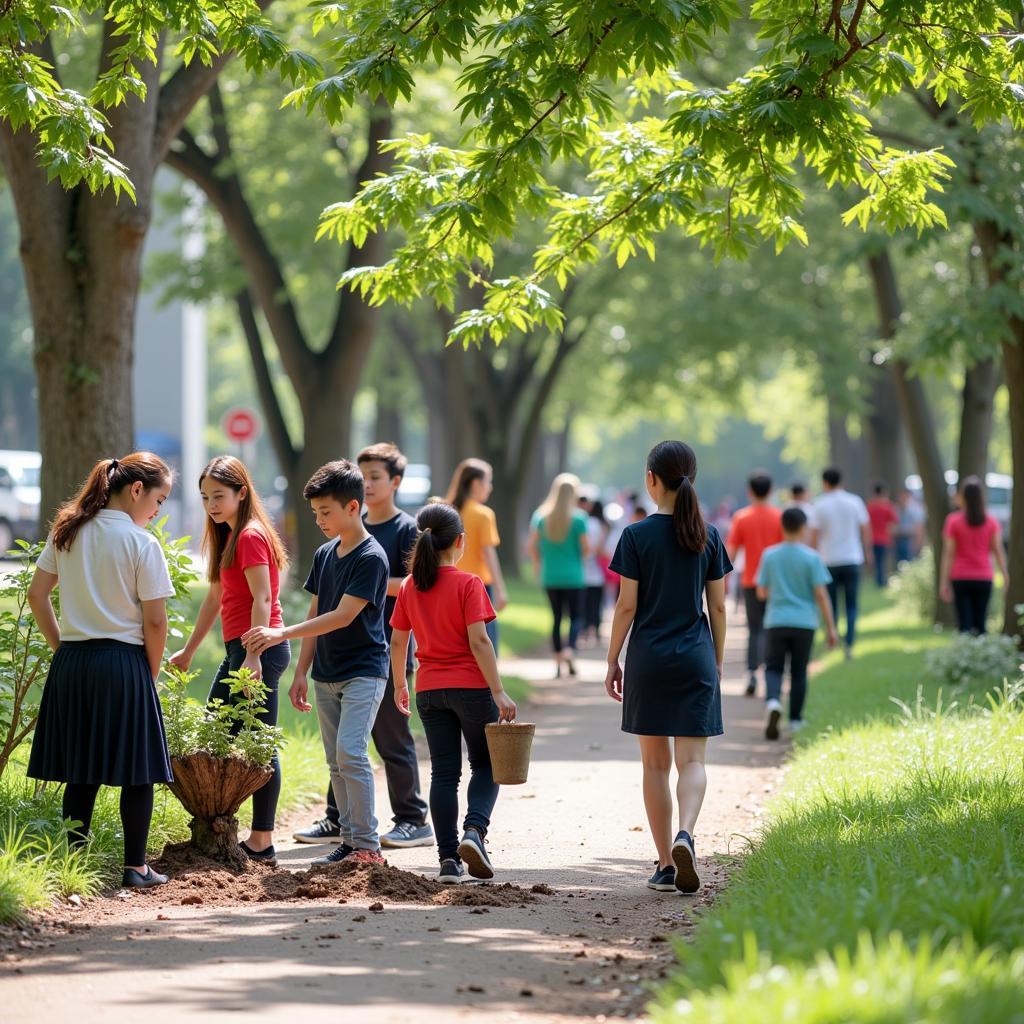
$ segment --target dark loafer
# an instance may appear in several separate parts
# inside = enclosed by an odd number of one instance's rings
[[[133,868],[124,868],[122,882],[122,888],[147,889],[168,883],[168,876],[156,872],[147,865],[145,874],[140,872]]]
[[[239,843],[240,848],[249,860],[275,867],[277,866],[277,862],[276,851],[273,844],[262,851],[253,851],[244,841]]]

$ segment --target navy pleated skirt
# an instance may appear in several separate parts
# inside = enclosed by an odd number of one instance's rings
[[[159,700],[143,646],[107,639],[61,643],[53,659],[43,692],[27,772],[29,777],[45,781],[123,786],[172,781],[172,776]]]

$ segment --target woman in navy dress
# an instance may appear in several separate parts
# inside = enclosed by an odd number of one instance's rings
[[[658,512],[625,528],[609,567],[621,576],[621,589],[614,613],[605,686],[610,698],[622,703],[622,730],[639,736],[643,771],[644,802],[658,857],[657,868],[647,884],[658,891],[696,892],[699,888],[693,834],[706,789],[705,755],[708,737],[723,734],[720,687],[726,628],[725,577],[733,569],[716,527],[704,523],[694,485],[697,469],[695,452],[681,441],[666,441],[654,446],[647,459],[646,486]],[[678,772],[679,829],[673,841],[673,802],[669,778],[674,759]],[[624,673],[618,661],[631,626]]]

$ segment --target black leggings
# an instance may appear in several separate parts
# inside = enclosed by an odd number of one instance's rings
[[[290,662],[290,648],[287,641],[265,650],[260,657],[263,681],[268,688],[264,705],[259,714],[261,720],[271,726],[276,726],[278,719],[278,682]],[[274,830],[276,810],[281,790],[281,768],[276,752],[270,766],[274,772],[269,780],[253,794],[251,829],[255,831],[270,831]],[[240,639],[234,639],[225,644],[226,655],[219,668],[208,697],[208,703],[217,698],[226,703],[231,699],[227,678],[230,672],[240,669],[245,659],[246,653]]]
[[[562,634],[562,621],[563,613],[568,612],[569,620],[568,648],[575,650],[583,624],[585,588],[558,588],[546,587],[546,591],[553,615],[552,642],[555,653],[559,653],[563,649]]]
[[[978,635],[985,633],[988,608],[994,586],[991,580],[951,580],[954,597],[954,603],[960,632]]]
[[[152,784],[121,787],[120,814],[124,836],[124,864],[132,866],[143,866],[146,862],[146,849],[154,802],[154,789]],[[63,798],[63,818],[71,822],[68,837],[70,846],[79,847],[87,843],[95,802],[101,784],[67,783]]]

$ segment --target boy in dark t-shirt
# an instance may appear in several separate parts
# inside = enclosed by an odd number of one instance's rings
[[[321,467],[310,479],[303,491],[328,542],[317,551],[304,588],[312,594],[308,620],[289,627],[258,627],[244,634],[243,643],[254,654],[283,640],[304,639],[289,696],[298,711],[309,712],[307,672],[312,668],[320,730],[339,812],[341,842],[330,855],[313,863],[335,863],[348,858],[365,863],[383,863],[377,830],[373,773],[368,754],[369,737],[387,684],[388,646],[383,626],[389,575],[388,560],[382,548],[366,530],[361,517],[364,487],[361,471],[348,460],[340,460]]]
[[[389,563],[388,595],[385,606],[384,630],[390,644],[392,615],[398,590],[407,573],[407,564],[417,537],[416,521],[396,505],[395,498],[407,465],[407,459],[394,444],[385,442],[372,445],[359,453],[357,462],[364,479],[366,512],[362,518],[366,530],[383,548]],[[381,846],[403,848],[433,845],[434,831],[427,823],[427,806],[421,796],[417,752],[407,719],[398,711],[393,698],[393,680],[389,670],[388,682],[371,734],[376,749],[384,765],[395,827],[381,837]],[[307,843],[341,842],[337,804],[333,795],[333,785],[329,784],[325,817],[292,835],[297,841]],[[407,664],[411,673],[413,664],[411,643]]]

